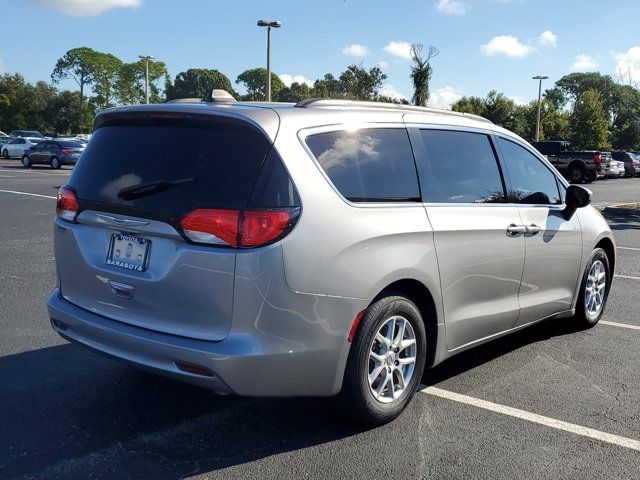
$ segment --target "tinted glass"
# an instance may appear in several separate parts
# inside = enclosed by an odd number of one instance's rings
[[[360,129],[354,132],[344,131],[324,133],[307,137],[306,143],[330,179],[343,196],[354,202],[381,201],[418,201],[420,196],[414,160],[406,129]]]
[[[80,142],[76,141],[57,141],[53,144],[64,148],[80,148],[85,147],[83,146],[85,145]]]
[[[426,202],[449,203],[492,203],[504,201],[504,190],[498,164],[489,138],[486,134],[439,130],[420,130],[427,156],[427,163],[425,167],[425,184],[423,188],[423,196]]]
[[[511,184],[508,194],[509,203],[533,204],[561,204],[561,200],[555,175],[535,156],[523,147],[506,139],[499,138],[500,149],[509,173]]]
[[[228,120],[196,119],[177,118],[173,119],[132,119],[112,121],[98,127],[68,183],[75,190],[82,206],[83,202],[101,204],[97,207],[85,204],[85,209],[90,207],[116,211],[144,211],[149,218],[177,215],[183,215],[196,208],[241,209],[246,203],[264,158],[270,147],[270,142],[258,131],[241,122]],[[147,196],[125,200],[117,195],[123,188],[149,183],[179,181],[185,182]]]
[[[263,166],[254,186],[248,203],[247,208],[291,207],[300,206],[300,202],[294,186],[278,155],[272,148],[264,162]]]

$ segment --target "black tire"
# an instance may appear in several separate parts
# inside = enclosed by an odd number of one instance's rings
[[[339,400],[342,408],[346,410],[350,418],[371,425],[380,425],[394,420],[411,400],[421,381],[426,355],[426,339],[425,326],[420,312],[413,302],[401,295],[391,294],[378,300],[368,307],[363,316],[353,340],[347,363],[342,389]],[[387,320],[396,315],[401,316],[409,322],[415,336],[415,362],[411,376],[404,390],[398,397],[385,403],[375,398],[368,381],[370,362],[370,353],[376,333],[381,329]],[[399,375],[398,370],[392,370],[391,375]],[[382,368],[395,368],[384,366],[390,364],[382,363]],[[396,357],[401,359],[402,351]]]
[[[573,167],[568,171],[569,181],[572,183],[580,183],[585,179],[585,175],[584,168],[578,167]]]
[[[586,328],[594,327],[603,315],[606,305],[611,284],[611,273],[609,260],[604,250],[600,248],[596,248],[592,253],[588,261],[582,278],[576,309],[575,319],[577,323]],[[592,268],[596,262],[600,262],[604,266],[605,280],[604,295],[603,293],[601,306],[597,312],[590,312],[587,303],[587,288],[589,281],[589,275]]]
[[[49,162],[52,169],[60,169],[62,165],[60,161],[57,157],[53,156],[52,158],[51,156],[50,162]]]
[[[31,166],[31,162],[27,154],[22,157],[22,164],[24,168],[30,168]]]
[[[593,171],[592,172],[588,172],[584,174],[584,182],[587,183],[591,183],[597,179],[597,172]]]
[[[10,158],[7,150],[5,149],[2,150],[2,155],[4,159],[8,159]]]

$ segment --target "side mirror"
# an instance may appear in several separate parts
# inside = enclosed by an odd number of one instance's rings
[[[566,191],[565,199],[566,207],[563,213],[566,220],[570,219],[578,208],[582,208],[588,206],[591,202],[592,192],[586,188],[576,185],[570,185]]]

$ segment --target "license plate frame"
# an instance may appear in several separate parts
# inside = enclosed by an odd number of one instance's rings
[[[144,272],[148,266],[149,254],[151,247],[151,241],[147,239],[124,233],[114,233],[111,237],[109,248],[107,253],[106,262],[109,265],[124,269],[129,271]]]

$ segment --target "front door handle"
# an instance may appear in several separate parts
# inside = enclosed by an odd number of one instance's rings
[[[520,225],[512,224],[507,227],[507,233],[513,236],[526,233],[528,228],[524,225]]]
[[[542,231],[542,227],[538,226],[534,224],[530,224],[532,225],[526,226],[526,232],[529,234],[534,235]]]

